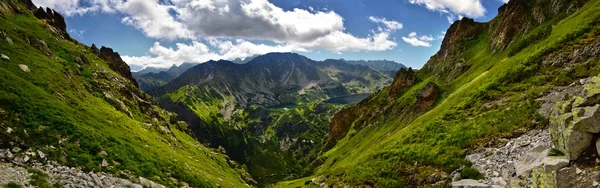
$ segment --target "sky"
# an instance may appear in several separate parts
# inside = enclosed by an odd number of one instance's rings
[[[456,20],[467,17],[483,22],[491,20],[497,13],[497,9],[509,0],[32,0],[37,6],[50,7],[62,13],[66,18],[68,32],[75,39],[87,45],[107,46],[120,53],[123,59],[135,71],[148,67],[168,67],[186,62],[201,63],[210,60],[243,58],[272,52],[295,52],[315,60],[334,59],[363,60],[392,60],[417,69],[422,67],[439,49],[447,28]]]

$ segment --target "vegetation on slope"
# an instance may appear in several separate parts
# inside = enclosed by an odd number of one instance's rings
[[[350,115],[347,132],[334,147],[323,155],[325,162],[315,173],[319,178],[330,177],[323,181],[333,184],[389,186],[393,187],[422,186],[426,184],[436,184],[449,178],[443,176],[462,166],[470,166],[463,156],[474,149],[503,137],[518,135],[528,129],[545,126],[547,122],[537,111],[541,105],[535,100],[551,92],[553,88],[569,84],[578,79],[598,74],[600,62],[595,53],[600,42],[600,1],[560,1],[551,3],[546,0],[534,1],[522,1],[514,0],[500,9],[506,11],[521,6],[525,10],[540,10],[544,12],[553,12],[545,10],[560,10],[557,15],[547,16],[542,23],[531,22],[530,28],[522,32],[514,31],[513,41],[496,42],[490,47],[498,34],[494,32],[509,24],[527,24],[527,22],[496,24],[508,20],[507,15],[516,15],[531,19],[540,15],[528,12],[510,12],[502,13],[488,24],[495,26],[489,29],[483,25],[464,19],[451,26],[440,52],[431,59],[423,69],[416,72],[413,85],[400,92],[389,92],[394,84],[350,109],[363,109],[363,113],[356,116]],[[417,108],[420,91],[431,81],[440,87],[440,93],[434,106],[424,111],[405,110]],[[335,116],[343,117],[345,112],[353,110],[343,110]],[[283,186],[299,182],[294,181],[278,184]],[[386,115],[367,115],[381,111]],[[451,33],[458,30],[463,32]]]
[[[0,59],[0,130],[0,148],[17,147],[44,151],[50,160],[58,161],[66,165],[80,167],[90,171],[103,171],[125,176],[141,176],[171,187],[187,185],[195,187],[211,187],[215,186],[236,187],[248,186],[244,179],[244,170],[227,161],[227,157],[205,147],[188,134],[187,125],[178,121],[176,116],[148,103],[149,97],[139,91],[131,81],[109,68],[109,64],[93,53],[94,49],[53,32],[58,29],[49,24],[50,20],[36,19],[28,9],[35,8],[30,1],[1,0],[2,7],[11,7],[2,11],[0,17],[1,33],[0,52],[11,59]],[[21,70],[20,64],[28,66],[29,72]],[[109,161],[108,168],[101,165],[103,160]]]
[[[207,86],[200,88],[196,86],[186,86],[181,88],[176,92],[167,95],[162,101],[173,101],[177,106],[165,105],[169,108],[179,109],[183,119],[194,124],[192,131],[197,135],[199,139],[213,147],[218,148],[232,158],[242,164],[260,185],[264,185],[286,179],[291,179],[305,176],[310,174],[314,167],[310,164],[316,159],[318,152],[325,143],[325,139],[328,132],[328,119],[339,109],[338,105],[319,103],[308,103],[297,106],[270,108],[255,106],[232,110],[226,117],[222,114],[224,109],[231,108],[232,96],[225,95],[218,90]],[[188,109],[183,113],[182,107]]]

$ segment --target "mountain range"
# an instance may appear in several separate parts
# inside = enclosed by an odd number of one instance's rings
[[[598,106],[600,99],[600,0],[512,0],[498,9],[498,16],[484,23],[467,18],[456,21],[448,28],[439,51],[419,70],[381,62],[334,60],[315,61],[294,53],[271,53],[255,57],[244,64],[221,60],[172,67],[161,72],[133,73],[118,53],[108,47],[87,46],[70,37],[63,15],[53,10],[37,7],[29,0],[0,0],[0,164],[0,185],[44,187],[78,186],[87,187],[459,187],[597,187],[600,134]],[[373,93],[357,104],[330,104],[323,100],[360,93]],[[381,69],[399,69],[393,75]]]

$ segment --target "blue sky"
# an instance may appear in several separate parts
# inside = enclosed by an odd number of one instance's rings
[[[503,4],[502,0],[292,0],[106,0],[33,0],[36,5],[51,7],[64,14],[72,37],[87,45],[108,46],[120,53],[133,70],[138,70],[146,66],[165,67],[186,62],[201,62],[211,59],[230,59],[277,51],[290,51],[299,53],[316,60],[331,58],[358,59],[370,60],[381,59],[393,60],[418,69],[439,49],[444,33],[452,21],[464,16],[473,17],[478,21],[490,21],[497,13],[497,8]]]

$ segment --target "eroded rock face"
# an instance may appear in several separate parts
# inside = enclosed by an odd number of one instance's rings
[[[100,50],[99,51],[99,57],[103,59],[109,63],[109,67],[113,70],[117,72],[122,76],[128,79],[137,87],[139,87],[137,82],[136,81],[133,77],[131,73],[130,67],[122,60],[119,54],[120,53],[115,52],[110,48],[102,46]]]
[[[431,108],[437,100],[439,88],[435,83],[431,82],[429,82],[419,93],[417,97],[417,107],[419,110],[423,110]]]
[[[390,98],[395,98],[399,96],[415,84],[416,80],[416,77],[414,76],[414,72],[411,67],[407,69],[403,68],[404,69],[401,69],[397,72],[393,82],[389,87],[388,96],[389,94]]]

